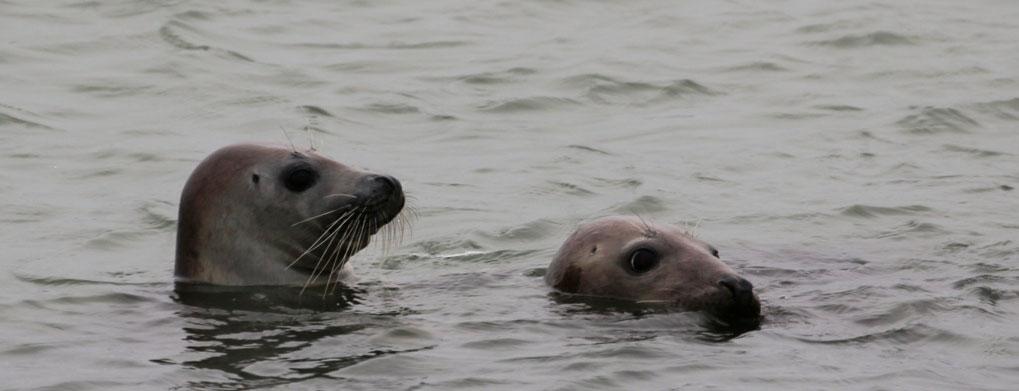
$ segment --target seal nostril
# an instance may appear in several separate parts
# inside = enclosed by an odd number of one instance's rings
[[[729,290],[734,297],[738,298],[743,297],[748,295],[752,295],[753,287],[749,281],[743,278],[735,276],[726,276],[719,281],[719,284]]]
[[[368,175],[363,180],[363,193],[364,199],[367,204],[373,205],[394,200],[399,198],[402,191],[400,183],[394,177],[379,175]]]
[[[378,187],[379,191],[384,194],[392,194],[399,186],[399,185],[395,178],[388,176],[376,176],[371,178],[371,182]]]
[[[385,193],[390,193],[396,190],[399,186],[399,185],[395,178],[385,175],[376,176],[373,180],[379,185]]]

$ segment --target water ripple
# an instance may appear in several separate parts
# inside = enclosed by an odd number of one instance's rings
[[[188,34],[203,35],[207,34],[188,24],[178,21],[170,21],[162,26],[158,31],[160,38],[167,43],[182,50],[193,51],[209,51],[224,54],[232,58],[248,62],[255,62],[252,58],[235,51],[217,48],[209,45],[194,43],[200,39],[193,40],[184,36]]]
[[[897,207],[886,207],[857,204],[842,209],[840,212],[842,215],[855,217],[872,218],[880,216],[913,215],[920,214],[924,212],[929,212],[933,209],[922,205],[912,205]]]
[[[1014,99],[992,101],[976,104],[976,110],[992,115],[998,118],[1012,121],[1019,120],[1019,98],[1012,98]]]
[[[818,41],[812,42],[815,44],[843,49],[850,49],[863,47],[880,46],[916,45],[914,39],[908,37],[900,34],[884,31],[879,31],[871,33],[859,35],[847,35],[835,39]]]
[[[918,109],[918,113],[907,115],[895,123],[909,133],[918,134],[959,133],[966,133],[980,126],[980,123],[965,114],[959,110],[952,108],[923,107]]]
[[[479,107],[479,110],[484,112],[510,114],[515,113],[533,111],[544,111],[561,109],[580,106],[580,102],[567,98],[543,96],[535,96],[537,97],[518,98],[489,102]]]

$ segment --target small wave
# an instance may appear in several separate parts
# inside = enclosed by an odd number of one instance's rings
[[[612,154],[603,150],[583,145],[576,144],[572,144],[567,146],[567,148],[570,148],[588,152],[591,152],[603,155],[612,155]]]
[[[188,25],[178,22],[171,22],[162,26],[158,31],[159,34],[162,39],[169,44],[180,49],[187,50],[211,50],[211,46],[192,43],[184,38],[178,33],[174,31],[176,28],[190,29]]]
[[[953,288],[960,289],[968,288],[973,285],[982,284],[999,284],[1012,286],[1019,282],[1019,279],[991,274],[983,274],[975,276],[969,277],[957,281],[952,284]]]
[[[976,104],[976,110],[985,113],[989,114],[1001,119],[1010,120],[1019,120],[1019,97],[1007,100],[1000,100],[981,103]]]
[[[969,154],[978,157],[993,157],[1005,155],[1009,155],[1007,153],[989,150],[974,148],[965,147],[954,145],[949,144],[944,146],[945,151],[953,152],[957,152]]]
[[[93,285],[106,286],[160,286],[165,284],[164,282],[152,283],[137,283],[118,281],[91,280],[70,278],[52,277],[48,276],[42,277],[32,276],[19,273],[13,273],[14,277],[20,281],[32,284],[44,286],[89,286]]]
[[[815,41],[814,44],[846,49],[875,46],[888,46],[911,45],[915,44],[914,40],[906,36],[890,32],[881,31],[860,35],[849,35],[830,40]]]
[[[508,83],[517,80],[521,76],[531,75],[537,72],[537,70],[530,68],[515,67],[505,71],[499,72],[485,72],[462,76],[456,79],[465,83],[470,84],[486,85]]]
[[[683,98],[693,96],[704,96],[717,95],[718,93],[695,81],[688,79],[675,80],[664,84],[648,82],[623,80],[599,74],[585,74],[566,78],[563,82],[566,86],[581,89],[584,96],[597,103],[619,103],[646,104],[665,99]]]
[[[519,98],[506,100],[502,101],[490,102],[478,108],[482,111],[494,113],[513,113],[531,111],[541,111],[557,109],[568,107],[578,106],[580,102],[570,99],[557,97],[537,96],[539,97]]]
[[[667,204],[661,199],[657,197],[644,195],[634,200],[615,207],[611,209],[614,213],[625,214],[634,214],[641,215],[659,213],[669,210]]]
[[[72,88],[72,92],[88,94],[98,97],[109,98],[143,95],[153,90],[153,86],[141,85],[125,85],[121,83],[112,82],[100,82],[100,84],[77,85]]]
[[[39,122],[32,121],[10,114],[0,112],[0,127],[7,125],[11,125],[30,128],[44,129],[49,130],[53,130],[55,129]],[[0,107],[8,108],[10,106],[0,105]]]
[[[616,179],[608,178],[594,177],[590,178],[602,184],[613,187],[617,188],[628,189],[633,189],[642,185],[644,183],[638,179],[630,178],[624,178]]]
[[[771,62],[758,61],[745,64],[728,67],[725,70],[729,72],[787,72],[789,69],[775,63]]]
[[[982,302],[993,306],[998,304],[999,301],[1006,300],[1014,300],[1019,298],[1019,291],[1013,290],[1000,289],[984,286],[978,286],[970,290],[971,294],[977,297],[978,300]]]
[[[674,96],[681,96],[693,94],[702,95],[716,95],[718,93],[692,80],[684,79],[672,83],[664,88],[665,95]]]
[[[855,106],[847,105],[819,105],[814,107],[823,110],[831,111],[844,112],[852,112],[863,111],[864,109]]]
[[[861,318],[855,319],[855,323],[868,326],[888,325],[897,323],[904,320],[920,317],[927,317],[934,313],[947,312],[955,309],[942,300],[936,299],[925,299],[921,300],[915,300],[898,304],[874,314]]]
[[[967,116],[957,109],[951,108],[924,107],[920,109],[918,113],[908,115],[895,123],[901,127],[907,132],[915,134],[932,134],[952,132],[957,133],[965,133],[980,125],[977,121]]]
[[[923,325],[912,325],[879,332],[866,334],[853,337],[830,339],[808,338],[797,338],[797,340],[807,343],[815,344],[834,345],[857,345],[886,342],[896,345],[908,345],[920,342],[930,341],[953,342],[966,340],[964,336],[944,330],[938,329]]]
[[[564,194],[581,197],[585,197],[595,195],[596,193],[577,184],[567,182],[555,181],[547,181],[545,184],[552,188],[537,192],[540,194]]]
[[[422,112],[419,108],[411,105],[400,103],[373,103],[361,109],[365,111],[386,114],[414,114]]]
[[[177,21],[171,21],[161,27],[158,31],[160,38],[165,42],[173,46],[183,50],[196,51],[206,51],[219,52],[233,58],[248,62],[255,62],[252,58],[231,50],[215,48],[209,45],[194,43],[184,37],[177,30],[185,30],[200,34],[198,30],[184,23]]]
[[[109,231],[89,240],[84,244],[88,247],[93,249],[108,250],[132,245],[137,243],[144,233],[139,231]]]
[[[504,229],[495,234],[482,234],[488,238],[503,241],[509,240],[516,241],[529,241],[538,240],[547,237],[557,231],[561,224],[547,219],[538,219],[516,227]]]
[[[519,259],[526,258],[538,252],[537,250],[471,250],[455,249],[448,252],[432,253],[409,253],[391,256],[387,257],[380,262],[380,267],[390,270],[397,270],[403,268],[405,264],[414,263],[419,263],[423,261],[432,262],[436,262],[448,264],[453,263],[484,263],[488,264],[505,262],[507,260]]]
[[[921,205],[912,205],[897,207],[886,207],[857,204],[839,210],[842,215],[855,217],[872,218],[882,216],[907,215],[913,215],[931,211],[931,208]]]
[[[426,41],[422,42],[406,42],[372,43],[303,43],[292,45],[297,47],[313,49],[346,50],[375,49],[410,50],[456,48],[469,45],[472,42],[464,41]]]
[[[386,330],[382,333],[373,337],[372,342],[377,344],[394,345],[419,344],[423,342],[430,342],[434,340],[432,333],[420,328],[408,326],[404,326]]]
[[[167,202],[148,202],[138,208],[138,212],[142,215],[142,220],[148,229],[159,231],[174,231],[177,222],[174,216],[175,206]]]
[[[922,222],[911,220],[904,224],[879,234],[874,237],[878,239],[903,239],[907,237],[937,235],[948,233],[943,228],[935,224]]]
[[[329,117],[334,117],[334,115],[325,109],[318,106],[308,105],[297,106],[297,109],[305,113],[315,115]]]
[[[493,339],[489,339],[477,341],[473,341],[462,344],[461,347],[472,349],[486,350],[497,349],[513,349],[525,345],[534,343],[530,341],[514,338],[495,338]]]

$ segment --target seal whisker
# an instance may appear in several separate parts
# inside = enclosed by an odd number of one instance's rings
[[[329,285],[332,283],[338,283],[338,273],[354,253],[359,250],[354,248],[358,242],[358,233],[364,224],[365,217],[364,212],[365,208],[362,207],[357,210],[357,218],[351,222],[350,228],[345,234],[343,240],[348,244],[341,252],[338,248],[334,253],[326,267],[330,272],[327,278],[326,289],[326,293],[330,292]]]
[[[342,206],[344,207],[337,208],[306,219],[300,221],[291,225],[291,227],[296,227],[296,226],[325,216],[345,208],[350,208],[347,206]]]
[[[328,258],[331,249],[334,249],[338,247],[338,243],[341,243],[337,239],[342,228],[353,214],[354,213],[345,214],[346,217],[343,222],[338,225],[328,236],[326,240],[328,244],[326,248],[322,251],[322,255],[318,257],[318,260],[313,267],[311,272],[302,289],[301,293],[302,295],[304,291],[321,273],[319,267],[324,259]]]
[[[342,244],[351,231],[347,230],[343,231],[343,235],[340,235],[340,229],[337,229],[331,236],[330,245],[319,258],[310,276],[308,281],[316,280],[324,274],[326,270],[330,269],[330,266],[334,261],[335,256],[340,250]],[[356,222],[356,216],[353,220],[347,219],[349,220],[343,224],[345,225],[350,224],[351,225]],[[325,289],[328,290],[329,282],[329,276],[327,276]],[[325,259],[325,264],[319,269],[320,263]],[[352,217],[357,215],[356,211],[352,211]],[[335,242],[335,246],[331,245]]]
[[[326,265],[322,265],[322,262],[330,257],[331,251],[334,252],[339,248],[339,244],[344,240],[339,234],[342,228],[347,225],[352,217],[356,215],[355,211],[349,211],[342,219],[342,223],[340,218],[336,221],[341,223],[329,234],[324,243],[328,243],[327,247],[324,249],[312,269],[312,270],[301,291],[301,295],[313,281],[319,278],[327,267],[330,261],[326,261]],[[350,231],[344,231],[345,236]]]
[[[331,230],[335,227],[337,229],[342,226],[344,221],[352,215],[352,211],[348,211],[336,219],[333,223],[329,225],[312,245],[290,263],[287,267],[287,270],[309,253],[324,244],[323,239],[327,240]],[[338,222],[340,226],[337,226]]]
[[[335,194],[330,194],[323,197],[324,198],[342,197],[346,197],[352,199],[356,199],[359,197],[350,194],[340,193],[333,193]]]
[[[352,224],[353,230],[349,230],[344,237],[345,240],[349,235],[348,246],[341,252],[337,250],[327,267],[331,269],[327,280],[324,295],[329,294],[330,290],[330,283],[335,283],[332,290],[334,293],[338,282],[338,273],[346,263],[356,250],[354,248],[357,243],[360,243],[360,231],[366,220],[363,214],[364,208],[358,209],[358,218]]]
[[[330,279],[333,272],[343,266],[348,258],[358,251],[354,249],[356,241],[357,232],[363,221],[364,216],[363,212],[365,208],[359,208],[355,210],[355,217],[350,221],[344,234],[341,239],[346,245],[341,250],[340,246],[336,248],[330,258],[325,268],[330,271]]]
[[[281,124],[279,127],[282,133],[288,142],[291,148],[291,151],[295,153],[297,152],[297,150],[292,140],[289,135],[285,129]]]

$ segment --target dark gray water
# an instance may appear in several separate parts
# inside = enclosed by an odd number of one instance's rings
[[[1013,1],[373,1],[0,1],[0,376],[3,389],[578,389],[1015,389],[1019,368],[1019,5]],[[314,142],[325,155],[401,178],[420,216],[401,247],[363,252],[352,261],[360,279],[344,297],[292,305],[275,302],[271,293],[179,297],[173,293],[172,270],[176,210],[180,189],[195,163],[219,146],[242,141],[286,143],[281,126],[299,146]],[[767,320],[760,329],[729,340],[706,329],[690,314],[599,307],[552,297],[538,276],[564,237],[584,219],[625,212],[693,228],[759,288]]]

